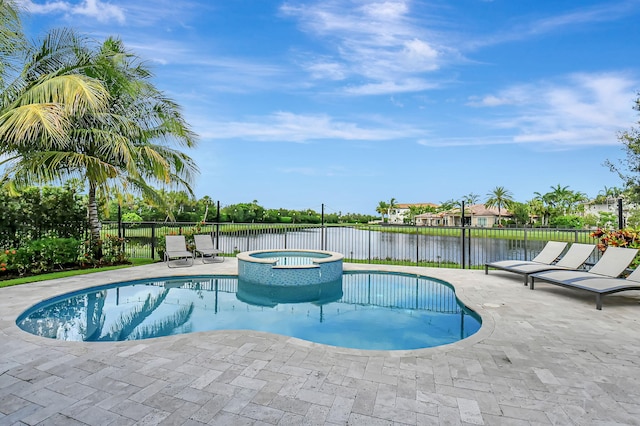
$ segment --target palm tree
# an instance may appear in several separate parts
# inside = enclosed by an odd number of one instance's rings
[[[552,213],[555,209],[556,202],[554,201],[552,193],[548,193],[542,194],[539,192],[534,192],[534,198],[532,201],[532,208],[538,215],[542,215],[542,225],[548,225]]]
[[[41,138],[30,144],[28,148],[17,155],[7,173],[13,176],[14,182],[25,183],[39,181],[63,180],[73,177],[81,177],[88,186],[88,218],[92,242],[100,242],[100,223],[98,215],[98,198],[107,199],[114,193],[135,191],[160,206],[164,205],[164,199],[152,184],[162,185],[169,184],[185,187],[192,195],[190,183],[197,170],[195,163],[185,154],[169,146],[173,142],[186,147],[196,146],[195,136],[184,120],[177,105],[152,85],[150,72],[135,55],[127,51],[121,41],[109,37],[98,49],[90,51],[89,59],[82,66],[83,78],[102,83],[109,95],[106,110],[82,110],[66,117],[71,124],[64,133],[65,143],[56,145],[43,144]],[[100,257],[99,243],[94,255]],[[64,69],[55,72],[63,73]]]
[[[558,185],[549,187],[553,190],[548,194],[550,199],[557,208],[561,209],[563,215],[567,214],[568,207],[569,203],[569,198],[571,197],[572,191],[570,191],[568,186],[561,186],[559,183]]]
[[[614,201],[622,196],[624,191],[620,188],[616,187],[610,187],[604,186],[604,189],[599,192],[595,200],[599,204],[607,204],[611,201],[616,202]]]
[[[451,210],[460,205],[460,202],[454,199],[450,199],[440,203],[436,210],[439,212],[442,212]]]
[[[171,147],[172,142],[185,147],[193,147],[196,143],[196,135],[192,132],[182,116],[178,105],[153,86],[150,80],[152,75],[137,56],[127,51],[119,39],[109,38],[98,49],[93,66],[87,69],[87,74],[104,82],[111,96],[109,113],[98,115],[88,114],[81,117],[72,138],[75,142],[75,152],[68,153],[70,158],[80,153],[79,164],[72,158],[64,162],[65,166],[77,167],[77,171],[83,173],[89,186],[89,218],[92,237],[99,239],[99,225],[96,198],[100,196],[107,198],[113,189],[133,190],[162,206],[163,198],[153,185],[171,185],[184,188],[193,196],[190,183],[198,169],[192,159],[182,152]]]
[[[486,195],[489,197],[485,202],[485,207],[497,207],[498,211],[498,223],[501,224],[501,208],[508,208],[510,204],[514,201],[513,198],[512,193],[508,190],[501,186],[497,186],[489,193]]]
[[[0,138],[3,142],[0,146],[0,166],[4,166],[3,173],[0,177],[0,184],[6,185],[9,189],[47,181],[51,177],[47,170],[36,171],[33,167],[24,167],[23,173],[15,173],[28,163],[34,163],[41,159],[39,153],[46,151],[54,151],[66,148],[71,144],[67,136],[72,127],[71,117],[79,115],[103,113],[107,109],[109,96],[107,89],[96,79],[79,73],[90,64],[90,53],[84,46],[84,40],[68,30],[49,32],[38,46],[25,44],[23,55],[29,59],[23,64],[21,72],[7,80],[7,74],[3,74],[0,110]],[[8,2],[0,2],[0,10],[6,13]]]
[[[388,204],[387,214],[390,219],[391,211],[394,210],[397,206],[397,202],[395,198],[391,198]]]
[[[376,212],[380,214],[381,214],[382,219],[383,223],[385,220],[385,216],[388,212],[389,208],[388,202],[387,204],[385,201],[380,201],[377,207],[376,208]]]
[[[480,197],[478,194],[470,193],[469,194],[463,197],[462,196],[462,201],[463,201],[468,205],[470,206],[476,204],[480,198]]]
[[[528,202],[530,212],[533,216],[537,216],[540,220],[541,223],[544,227],[547,223],[548,219],[548,209],[540,194],[536,192],[534,195],[537,195]]]
[[[209,210],[209,206],[213,204],[214,201],[208,196],[204,196],[203,198],[199,200],[198,204],[204,204],[205,208],[203,215],[203,217],[202,222],[206,222]]]
[[[24,50],[27,44],[23,31],[19,13],[20,11],[15,1],[11,0],[5,0],[0,2],[0,87],[4,90],[6,78],[10,73],[16,70],[16,62],[20,55]]]

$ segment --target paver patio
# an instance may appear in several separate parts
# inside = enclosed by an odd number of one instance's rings
[[[231,258],[223,263],[171,269],[159,264],[0,289],[0,424],[60,425],[199,424],[242,425],[246,424],[413,425],[446,424],[456,425],[603,424],[640,424],[640,292],[631,292],[605,297],[603,311],[596,311],[593,295],[541,283],[532,291],[522,285],[518,275],[493,270],[488,276],[481,271],[344,264],[346,269],[418,272],[453,283],[460,298],[483,317],[483,326],[477,334],[461,342],[437,348],[409,351],[366,351],[329,347],[283,336],[247,331],[205,332],[138,341],[107,343],[67,342],[37,337],[24,332],[15,325],[15,318],[32,304],[51,296],[91,286],[139,278],[191,274],[236,274],[237,262]]]

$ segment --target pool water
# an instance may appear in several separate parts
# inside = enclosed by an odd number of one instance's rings
[[[345,272],[341,280],[297,289],[258,286],[227,276],[172,277],[129,282],[93,288],[49,299],[29,309],[17,319],[18,326],[27,332],[54,339],[84,341],[110,341],[133,340],[211,330],[256,330],[294,337],[314,342],[341,347],[372,350],[406,350],[432,347],[456,342],[477,332],[481,325],[480,317],[458,301],[452,287],[447,283],[431,278],[408,274],[371,272]]]

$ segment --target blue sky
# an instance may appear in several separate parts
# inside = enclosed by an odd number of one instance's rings
[[[182,106],[188,122],[200,136],[198,148],[189,152],[201,169],[194,189],[198,198],[207,195],[225,205],[256,200],[266,208],[319,209],[323,203],[327,212],[374,213],[379,201],[394,199],[399,203],[441,202],[474,193],[483,201],[495,186],[504,186],[523,203],[559,184],[593,197],[606,187],[621,186],[621,181],[602,164],[607,159],[614,161],[625,157],[617,134],[638,124],[638,113],[632,109],[640,87],[640,0],[600,1],[541,0],[533,2],[506,0],[377,0],[257,0],[83,0],[19,1],[29,11],[23,22],[32,39],[50,28],[68,26],[99,40],[115,35],[153,67],[156,85]]]

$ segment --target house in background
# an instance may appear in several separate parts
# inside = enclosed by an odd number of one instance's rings
[[[482,204],[475,204],[465,208],[465,218],[464,222],[465,226],[480,227],[492,227],[498,224],[499,216],[498,209],[493,207],[489,208]],[[415,217],[415,222],[417,226],[462,226],[461,213],[460,208],[455,208],[444,212],[434,213],[424,213]],[[503,220],[513,218],[512,213],[505,209],[501,209],[500,216]]]
[[[601,213],[607,213],[612,217],[612,221],[606,224],[602,223],[598,226],[611,227],[618,226],[618,217],[620,214],[618,202],[618,199],[614,198],[607,198],[604,203],[597,203],[595,199],[583,204],[582,216],[593,215],[600,218]],[[638,208],[637,204],[626,202],[625,203],[623,198],[622,209],[622,216],[623,222],[622,227],[625,227],[628,219],[632,212]]]
[[[405,218],[409,218],[410,207],[431,207],[435,208],[439,205],[431,203],[416,203],[412,204],[396,204],[393,208],[389,209],[388,214],[388,224],[405,224]]]
[[[449,226],[447,222],[448,218],[445,217],[447,213],[443,212],[437,212],[439,213],[432,212],[434,213],[425,213],[415,216],[414,220],[416,226]]]

